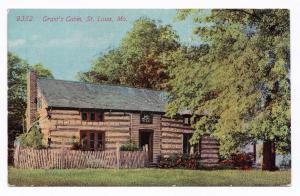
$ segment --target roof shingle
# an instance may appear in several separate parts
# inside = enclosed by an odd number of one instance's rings
[[[167,102],[166,96],[166,92],[162,91],[158,91],[146,89],[126,87],[122,86],[118,86],[99,84],[92,84],[80,82],[69,81],[49,79],[44,79],[40,78],[38,81],[38,88],[40,89],[48,103],[49,106],[56,107],[99,109],[119,110],[140,111],[165,112],[164,107]]]

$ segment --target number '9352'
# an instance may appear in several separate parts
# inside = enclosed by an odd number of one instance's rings
[[[17,16],[16,19],[16,21],[25,22],[29,22],[33,21],[33,16]]]

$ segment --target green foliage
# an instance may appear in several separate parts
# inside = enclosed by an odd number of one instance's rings
[[[131,140],[128,140],[125,144],[120,147],[120,151],[137,151],[141,149],[137,146],[139,145],[134,144],[136,143],[130,139]]]
[[[54,77],[51,71],[43,66],[43,65],[39,63],[34,65],[30,68],[34,71],[35,71],[38,76],[38,77],[45,78],[54,79]]]
[[[20,145],[24,147],[28,147],[36,149],[40,149],[45,148],[45,145],[43,143],[43,134],[42,134],[40,129],[39,126],[33,126],[28,133],[24,133],[18,136],[17,139],[20,143]]]
[[[201,158],[199,154],[188,155],[184,154],[185,155],[177,154],[172,154],[171,156],[167,155],[161,156],[163,155],[158,156],[158,167],[163,168],[178,168],[195,169],[199,169],[200,167],[200,158]]]
[[[127,33],[125,37],[122,40],[120,46],[112,50],[93,61],[91,69],[87,72],[78,73],[78,80],[95,83],[101,83],[118,84],[131,86],[158,89],[165,89],[169,77],[167,72],[168,64],[163,63],[163,58],[173,51],[175,51],[179,48],[178,37],[169,25],[159,25],[153,20],[146,18],[140,18],[135,22],[131,31]]]
[[[8,146],[12,146],[16,136],[17,135],[23,132],[23,128],[25,119],[26,103],[26,95],[27,91],[26,86],[26,75],[28,70],[31,69],[37,72],[37,75],[43,77],[53,78],[53,76],[49,70],[45,68],[40,64],[32,66],[28,65],[28,63],[20,58],[15,54],[8,52],[8,60],[7,64],[8,68]]]
[[[188,10],[180,11],[178,18],[183,19],[187,17],[193,17],[197,25],[194,30],[195,34],[199,36],[199,42],[210,45],[208,53],[200,57],[195,61],[183,58],[174,68],[170,70],[171,79],[169,83],[171,101],[167,107],[167,115],[172,116],[181,111],[188,109],[195,115],[202,115],[206,116],[195,125],[196,131],[194,135],[198,137],[207,132],[212,133],[219,141],[221,155],[229,155],[235,152],[240,147],[254,140],[272,141],[276,143],[277,151],[290,152],[290,92],[289,69],[290,65],[289,34],[289,10],[263,10],[213,10],[208,13],[206,10]]]
[[[254,161],[254,156],[256,156],[252,153],[235,153],[231,155],[230,158],[220,161],[220,166],[224,166],[228,168],[232,168],[241,169],[247,170],[252,168],[252,165]]]
[[[78,150],[82,149],[82,145],[80,143],[79,139],[76,138],[76,136],[72,136],[71,140],[70,144],[71,142],[71,150]]]
[[[25,118],[26,102],[26,73],[29,67],[29,66],[24,60],[20,59],[16,54],[8,53],[8,143],[11,147],[17,134],[22,132],[23,126],[23,122]]]

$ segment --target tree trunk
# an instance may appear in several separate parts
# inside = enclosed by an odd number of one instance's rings
[[[264,141],[263,146],[263,159],[262,170],[265,170],[272,171],[276,170],[275,159],[276,155],[275,150],[275,143],[271,141]]]

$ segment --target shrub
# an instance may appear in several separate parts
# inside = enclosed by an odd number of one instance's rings
[[[137,151],[141,149],[130,139],[131,140],[129,140],[124,144],[120,147],[120,151]]]
[[[45,148],[45,145],[43,143],[43,134],[42,134],[38,125],[34,126],[28,131],[30,132],[24,133],[22,134],[17,137],[17,139],[20,143],[20,145],[24,147],[28,147],[36,149],[41,149]]]
[[[220,162],[221,166],[225,167],[241,169],[249,169],[251,168],[254,161],[254,154],[252,153],[234,153],[236,154],[232,154],[230,158],[228,159],[223,160]]]
[[[71,150],[78,150],[82,149],[82,146],[79,141],[75,136],[72,136],[71,141]]]
[[[158,158],[158,166],[161,168],[182,168],[193,169],[197,169],[200,167],[199,160],[200,162],[200,158],[199,154],[188,155],[184,154],[185,155],[179,154],[173,154],[171,155],[160,155]]]

